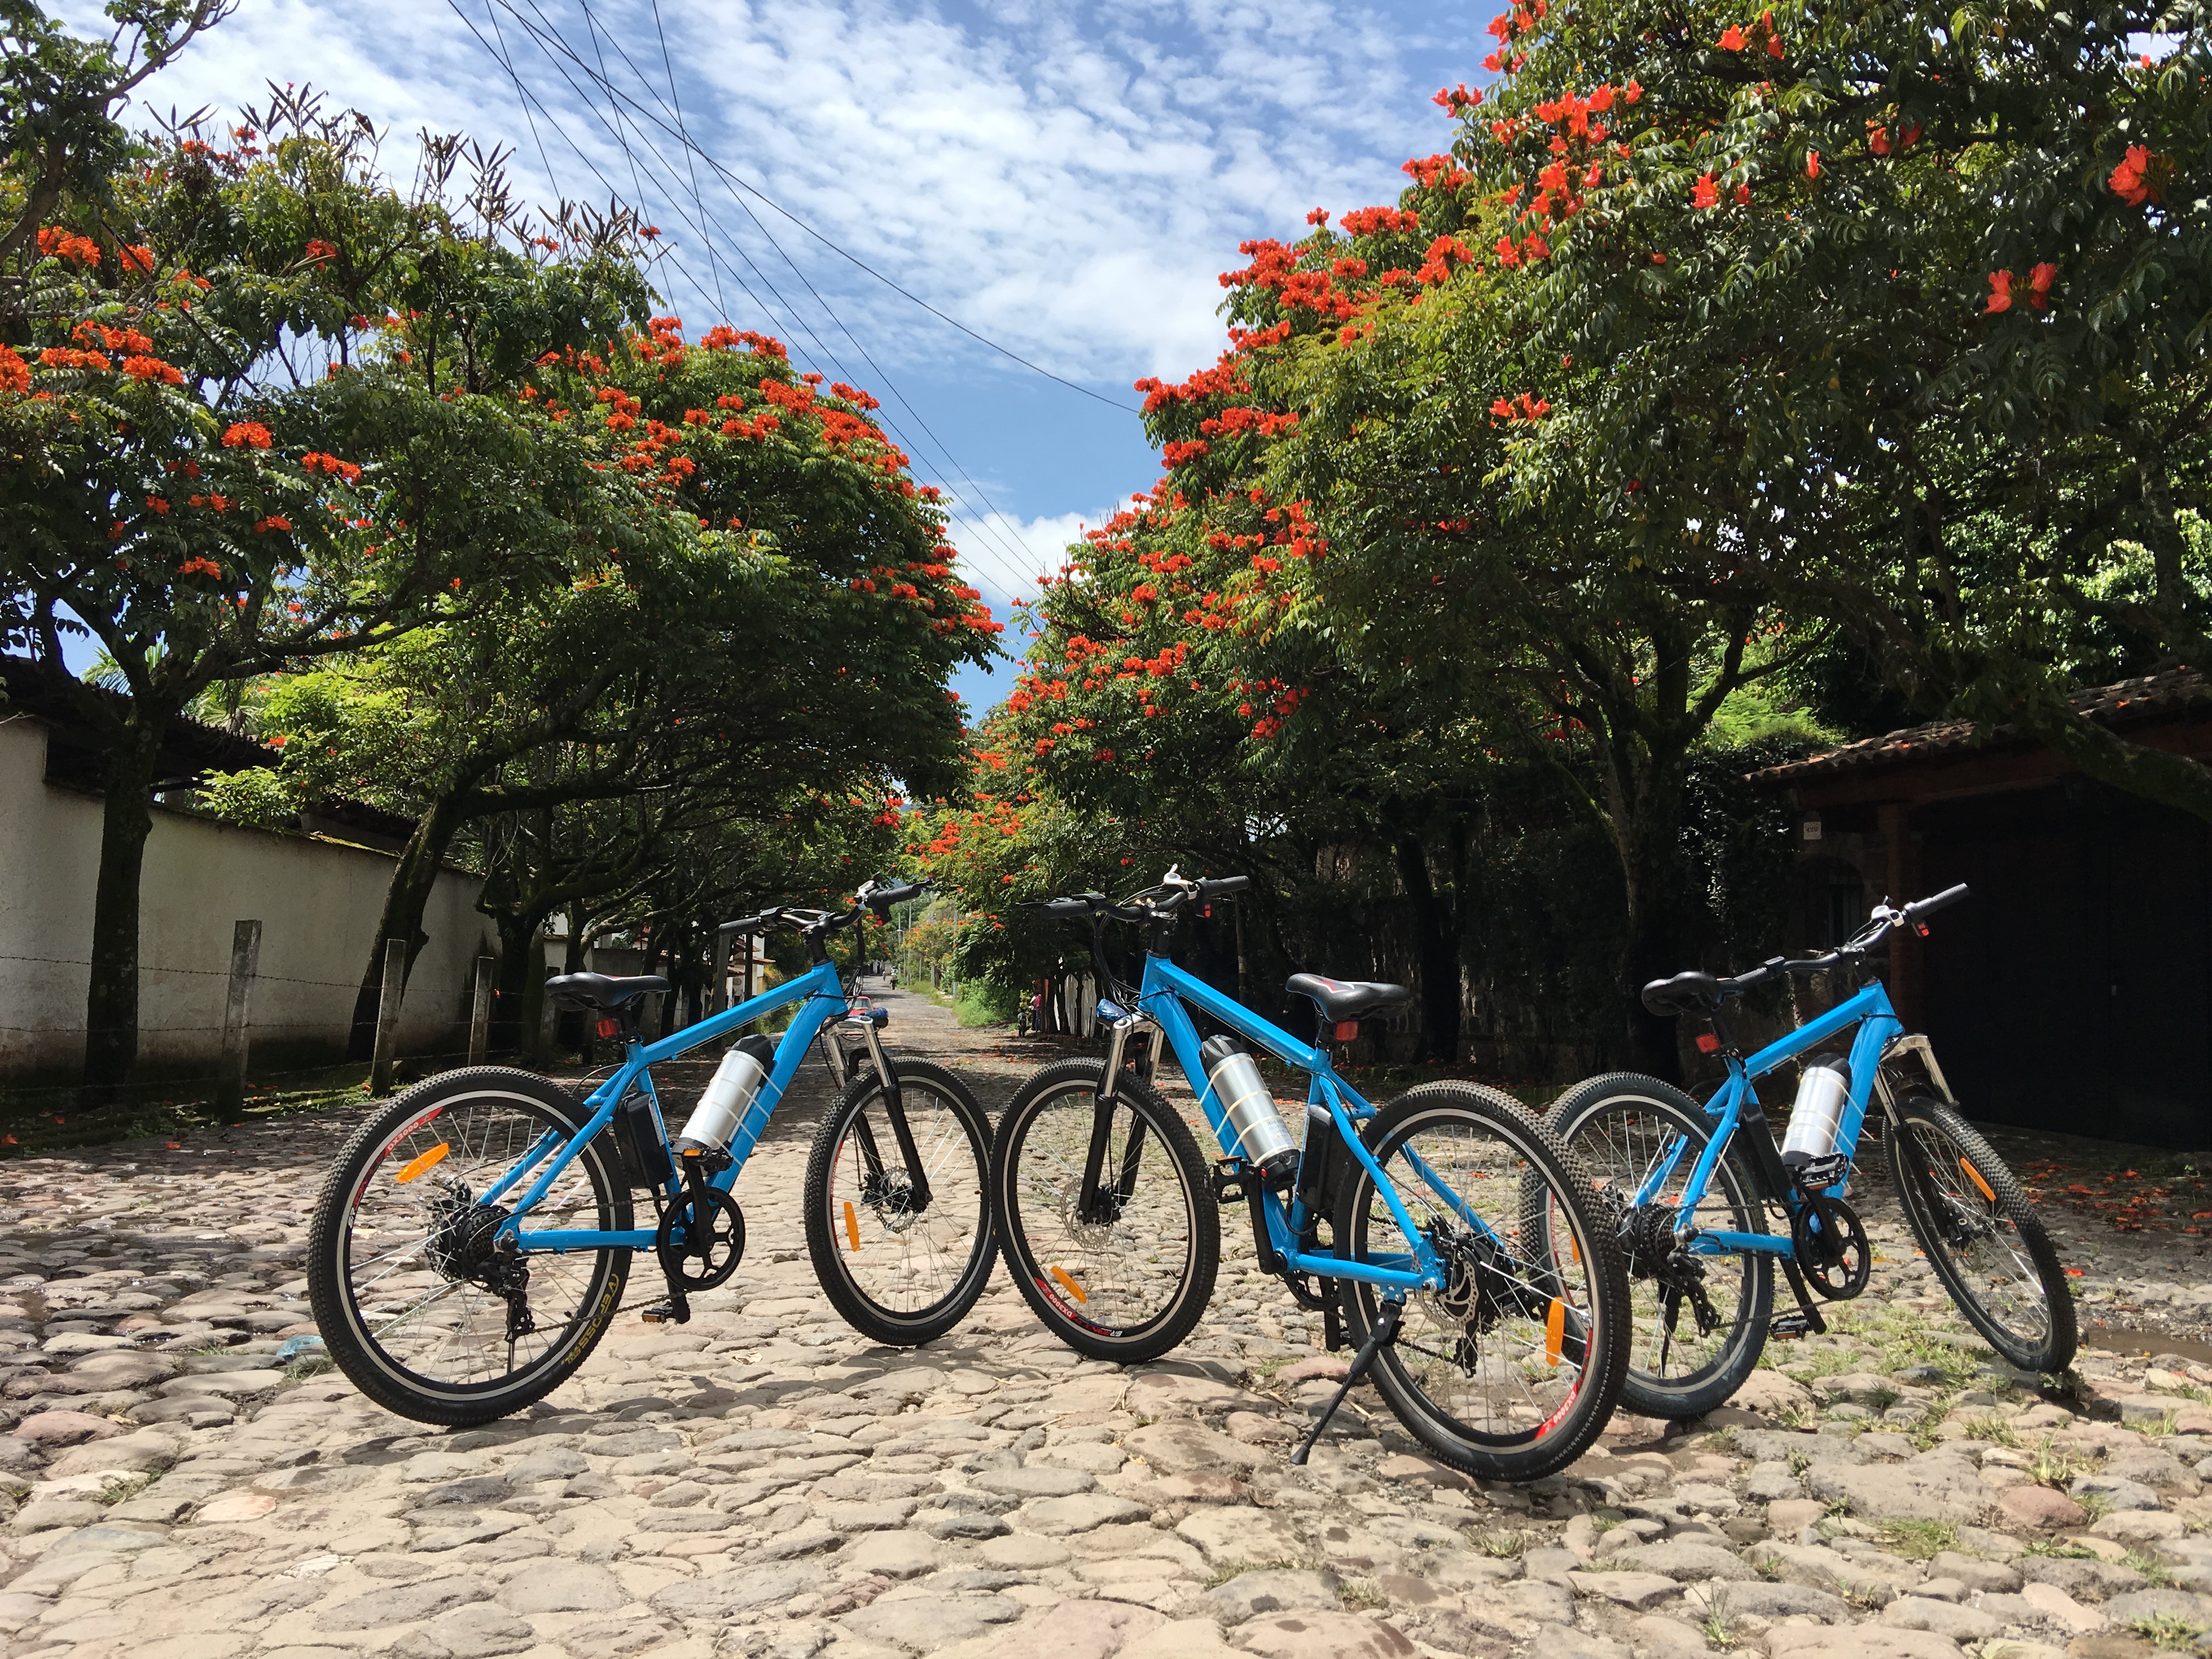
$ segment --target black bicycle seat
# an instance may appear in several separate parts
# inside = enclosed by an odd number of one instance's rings
[[[544,990],[558,1007],[613,1011],[644,994],[669,991],[670,981],[659,975],[618,977],[586,972],[550,977],[544,983]]]
[[[1357,1019],[1373,1011],[1407,1001],[1413,994],[1409,988],[1384,982],[1340,981],[1316,975],[1304,973],[1292,975],[1286,982],[1286,992],[1310,997],[1318,1004],[1325,1020],[1334,1023]]]
[[[1656,1016],[1669,1017],[1710,1012],[1718,1007],[1722,998],[1717,980],[1710,974],[1690,969],[1668,979],[1651,981],[1644,987],[1640,996],[1645,1008]]]

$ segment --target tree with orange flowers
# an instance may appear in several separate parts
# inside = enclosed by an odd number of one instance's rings
[[[585,247],[556,262],[517,246],[515,228],[443,199],[461,149],[434,142],[417,192],[402,196],[376,175],[372,130],[294,94],[216,140],[202,128],[128,138],[113,115],[137,71],[85,46],[71,75],[38,83],[15,57],[1,152],[15,200],[46,210],[0,238],[0,429],[11,460],[0,470],[0,510],[10,529],[0,561],[0,627],[8,642],[59,666],[67,635],[89,634],[129,697],[78,686],[73,697],[97,744],[105,810],[87,1008],[86,1084],[99,1093],[125,1080],[137,1053],[138,882],[159,756],[172,726],[208,687],[371,645],[475,604],[479,582],[501,592],[584,548],[603,550],[676,534],[672,516],[603,475],[583,433],[481,387],[503,364],[606,333],[643,310],[644,282],[620,247]],[[64,115],[93,135],[57,153],[43,136]],[[495,172],[481,172],[477,208],[500,210]],[[41,24],[40,51],[64,58],[64,36]]]
[[[2184,665],[2212,672],[2212,590],[2203,550],[2212,464],[2212,369],[2203,319],[2212,300],[2212,223],[2201,208],[2212,178],[2212,33],[2203,6],[1808,8],[1680,8],[1638,0],[1565,9],[1522,0],[1500,17],[1502,81],[1481,111],[1463,110],[1454,155],[1485,199],[1510,206],[1522,249],[1540,241],[1542,278],[1516,296],[1520,368],[1543,381],[1566,359],[1576,368],[1511,480],[1520,498],[1633,499],[1640,545],[1656,558],[1719,530],[1758,550],[1757,581],[1795,613],[1843,626],[1922,706],[2027,727],[2089,775],[2212,818],[2212,767],[2130,741],[2069,707],[2081,677]]]

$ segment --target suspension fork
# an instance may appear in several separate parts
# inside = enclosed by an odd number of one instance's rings
[[[1094,1115],[1078,1200],[1077,1218],[1089,1224],[1109,1224],[1117,1220],[1133,1194],[1144,1145],[1146,1120],[1133,1112],[1129,1135],[1110,1188],[1100,1187],[1110,1151],[1111,1129],[1122,1073],[1132,1041],[1140,1043],[1139,1070],[1159,1028],[1143,1015],[1127,1015],[1109,1028],[1106,1054],[1094,1103]]]
[[[919,1214],[929,1207],[931,1191],[917,1144],[913,1138],[895,1065],[881,1041],[879,1026],[875,1019],[859,1013],[838,1022],[838,1028],[854,1030],[861,1036],[883,1092],[885,1111],[908,1182],[910,1213]],[[882,1190],[886,1165],[864,1111],[854,1122],[864,1168]],[[825,1046],[833,1076],[842,1087],[848,1082],[843,1048],[833,1035]]]

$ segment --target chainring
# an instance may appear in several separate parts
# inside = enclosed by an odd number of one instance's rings
[[[738,1202],[725,1190],[704,1184],[688,1189],[669,1204],[661,1219],[655,1238],[656,1255],[670,1283],[686,1291],[709,1291],[726,1282],[738,1268],[745,1245],[745,1228]],[[702,1202],[708,1213],[695,1223]]]
[[[1792,1242],[1796,1261],[1809,1286],[1826,1301],[1842,1301],[1857,1297],[1869,1283],[1872,1261],[1870,1244],[1863,1220],[1847,1202],[1824,1194],[1814,1194],[1792,1221]]]

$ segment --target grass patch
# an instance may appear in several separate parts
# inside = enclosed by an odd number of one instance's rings
[[[1484,1555],[1498,1559],[1510,1559],[1522,1555],[1534,1540],[1533,1535],[1526,1532],[1515,1530],[1500,1530],[1474,1534],[1471,1540],[1472,1546]]]
[[[283,1374],[288,1380],[295,1383],[336,1370],[335,1363],[324,1350],[316,1350],[301,1354],[285,1366]]]
[[[1261,1571],[1285,1570],[1296,1571],[1304,1565],[1301,1562],[1285,1559],[1279,1559],[1261,1562],[1238,1560],[1228,1562],[1203,1581],[1203,1588],[1209,1590],[1221,1586],[1245,1573]]]
[[[1706,1639],[1716,1646],[1724,1648],[1732,1646],[1737,1639],[1736,1632],[1728,1615],[1728,1601],[1725,1592],[1716,1588],[1705,1616],[1699,1622],[1698,1628]]]
[[[2188,1649],[2212,1626],[2180,1614],[2170,1613],[2136,1616],[2127,1620],[2127,1627],[2148,1640],[2154,1647],[2163,1649]]]
[[[2042,1539],[2030,1541],[2025,1547],[2024,1553],[2029,1556],[2053,1559],[2102,1559],[2096,1551],[2071,1540],[2057,1539]]]
[[[159,1476],[151,1473],[143,1473],[106,1482],[93,1500],[102,1505],[112,1506],[137,1497],[154,1484]]]
[[[1888,1519],[1881,1523],[1881,1537],[1891,1552],[1908,1559],[1926,1560],[1944,1551],[1956,1548],[1960,1538],[1955,1524],[1931,1520],[1908,1519]]]
[[[1362,1578],[1345,1581],[1339,1587],[1338,1594],[1340,1603],[1349,1611],[1361,1611],[1383,1605],[1386,1598],[1374,1581]]]
[[[2152,1587],[2160,1589],[2174,1588],[2173,1576],[2166,1564],[2141,1551],[2130,1551],[2122,1557],[2121,1564],[2142,1576]]]
[[[2139,1431],[2148,1436],[2163,1437],[2173,1436],[2178,1431],[2179,1413],[2169,1409],[2156,1423],[2134,1425]]]
[[[2073,1458],[2068,1454],[2056,1448],[2053,1436],[2046,1434],[2037,1449],[2027,1471],[2031,1480],[2037,1484],[2057,1489],[2064,1488],[2078,1472]]]
[[[2018,1435],[2008,1420],[1994,1413],[1970,1419],[1965,1425],[1969,1437],[1993,1445],[2016,1449],[2021,1445]]]

